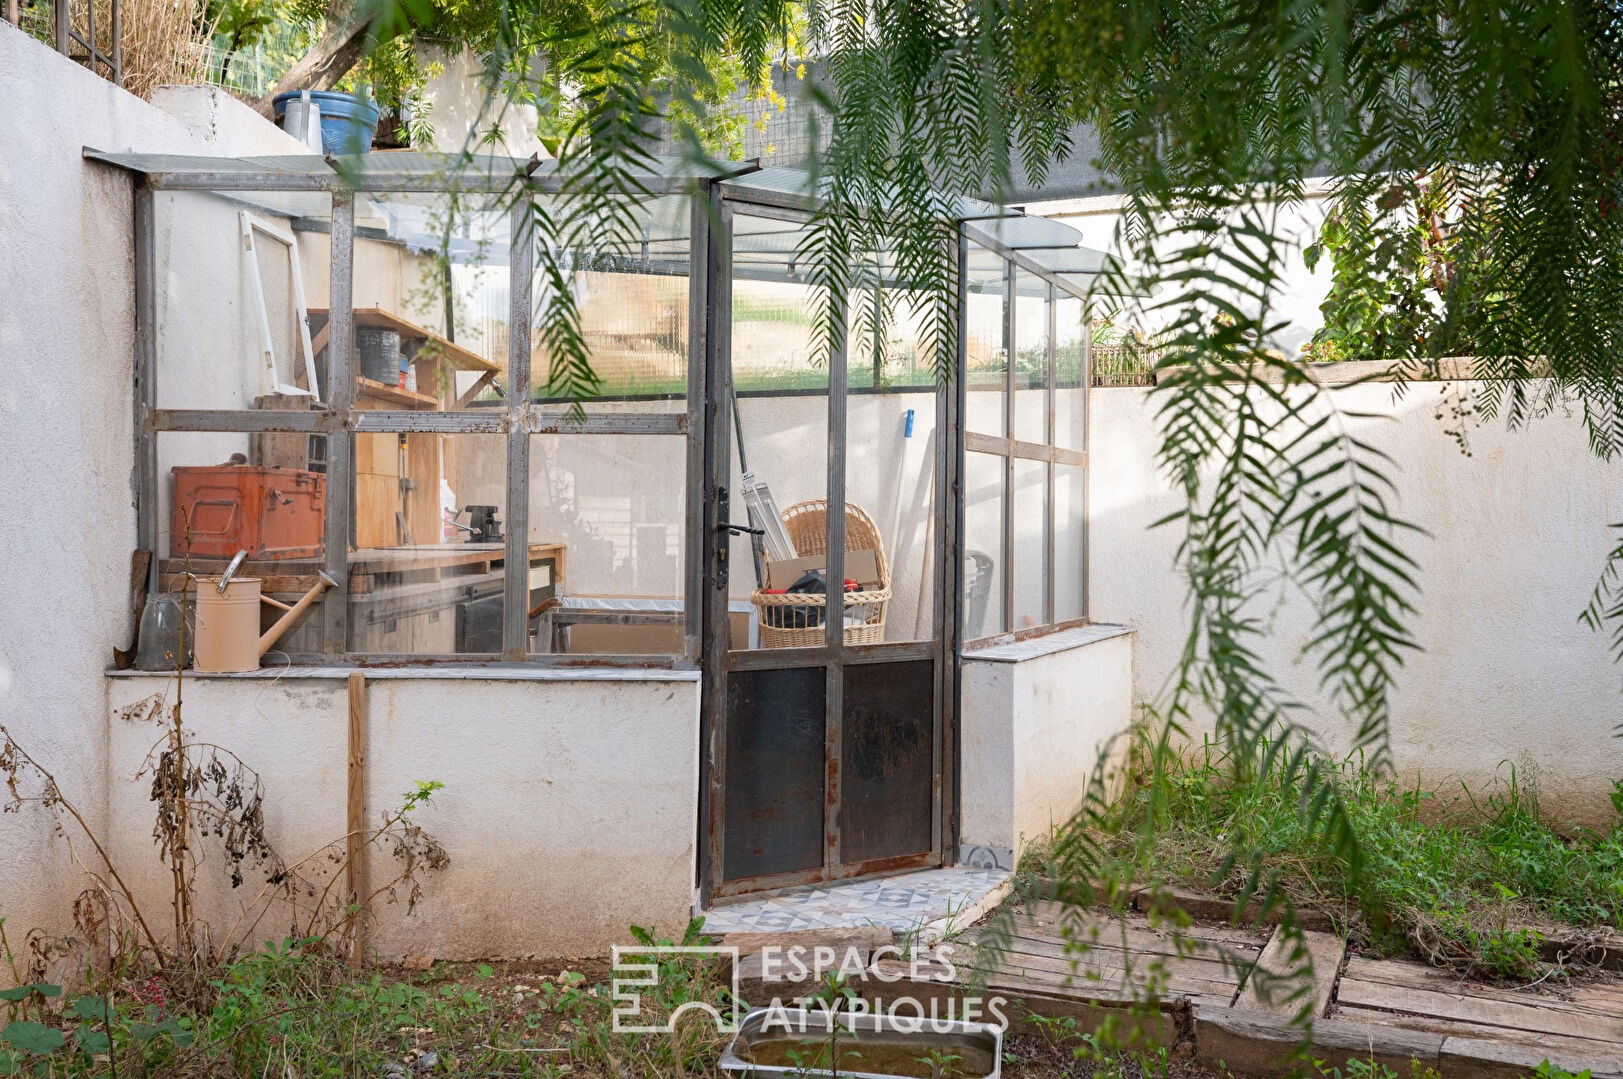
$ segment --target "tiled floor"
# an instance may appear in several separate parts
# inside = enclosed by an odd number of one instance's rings
[[[751,932],[784,932],[802,930],[880,926],[905,934],[951,918],[961,926],[977,919],[998,896],[1009,875],[1005,870],[959,867],[918,871],[899,875],[780,890],[763,896],[723,902],[704,912],[706,931],[716,933]]]

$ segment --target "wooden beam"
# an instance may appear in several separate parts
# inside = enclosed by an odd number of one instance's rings
[[[366,728],[366,698],[364,673],[355,672],[348,675],[348,740],[345,890],[347,904],[353,906],[362,900],[364,885],[361,863],[363,855],[365,750]],[[363,910],[353,913],[348,961],[351,967],[360,968],[363,958]]]

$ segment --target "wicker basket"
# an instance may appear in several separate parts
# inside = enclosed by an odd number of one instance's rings
[[[892,595],[885,549],[878,529],[869,515],[857,505],[847,504],[845,514],[845,550],[874,550],[879,574],[879,588],[844,593],[844,641],[847,645],[882,643],[885,638],[886,607]],[[761,647],[766,648],[816,647],[825,643],[826,594],[769,594],[756,589],[751,598],[758,610]],[[780,513],[783,524],[799,556],[805,557],[827,553],[827,501],[820,499],[797,502]]]

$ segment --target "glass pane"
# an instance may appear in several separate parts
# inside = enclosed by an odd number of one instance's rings
[[[935,694],[933,661],[897,663],[853,664],[844,669],[840,801],[840,861],[850,864],[928,852],[932,845],[932,824],[935,727],[933,719]]]
[[[967,431],[1002,437],[1006,430],[1007,377],[1008,367],[1007,311],[1008,293],[1007,263],[993,252],[975,245],[968,247],[968,292],[966,316],[966,378],[965,422]]]
[[[965,555],[963,613],[964,639],[971,640],[1004,632],[1003,617],[1003,495],[1005,483],[1005,458],[979,453],[966,453],[964,484],[965,494]]]
[[[1046,527],[1048,496],[1048,465],[1044,462],[1016,458],[1014,462],[1014,629],[1018,631],[1038,627],[1048,622],[1045,615],[1049,576]]]
[[[1043,445],[1048,443],[1047,400],[1049,333],[1048,284],[1036,275],[1024,270],[1017,270],[1015,276],[1015,370],[1014,439]]]
[[[356,376],[357,406],[364,409],[451,410],[495,406],[507,361],[511,224],[498,196],[389,194],[357,197],[353,281],[355,343],[352,363]],[[312,321],[319,343],[324,340],[325,311],[314,311]],[[326,362],[318,347],[318,366]]]
[[[1086,528],[1085,524],[1086,468],[1056,464],[1054,509],[1055,517],[1055,622],[1062,622],[1085,617]]]
[[[574,654],[668,655],[681,653],[683,642],[683,562],[686,466],[684,438],[640,435],[563,434],[534,436],[531,440],[529,535],[532,546],[552,552],[551,566],[539,567],[531,587],[545,591],[546,609],[535,618],[535,650]]]
[[[313,401],[312,369],[310,314],[328,305],[327,231],[330,226],[331,199],[326,193],[275,193],[158,191],[154,196],[156,344],[156,396],[159,409],[308,409]]]
[[[195,578],[219,578],[239,550],[248,554],[233,576],[232,598],[240,598],[258,589],[260,595],[291,605],[320,584],[327,476],[321,472],[268,462],[260,444],[271,437],[306,439],[310,436],[258,436],[247,433],[160,433],[158,437],[157,543],[161,574],[160,591],[179,594],[184,585],[194,599],[210,583]],[[278,636],[263,661],[266,666],[285,662],[285,653],[321,651],[322,625],[320,596]],[[262,603],[257,611],[247,614],[246,632],[253,637],[273,626],[286,612]],[[208,654],[201,661],[208,670],[251,669],[257,665],[253,641],[246,641],[246,666],[210,666]]]
[[[847,398],[846,490],[847,494],[846,579],[859,583],[866,599],[847,603],[847,643],[862,644],[929,639],[933,631],[933,583],[937,565],[929,551],[940,530],[931,523],[935,504],[936,398],[932,380],[920,388],[852,389]],[[904,316],[894,328],[896,338],[910,354],[925,351],[921,318],[914,318],[909,295],[896,293],[890,305]]]
[[[1055,313],[1056,357],[1055,445],[1072,450],[1085,450],[1085,397],[1086,365],[1084,308],[1082,301],[1056,289]]]
[[[907,389],[928,390],[936,385],[932,305],[925,298],[896,287],[878,289],[870,287],[862,293],[862,306],[852,311],[851,356],[848,367],[848,383],[852,390],[878,391]],[[883,311],[883,318],[877,318],[871,312]]]
[[[354,546],[350,555],[349,647],[356,652],[405,654],[500,653],[504,604],[506,439],[500,434],[373,434],[356,436]],[[540,567],[553,553],[531,546],[531,567]]]
[[[595,398],[598,402],[622,400],[682,400],[686,397],[688,329],[690,199],[672,196],[645,200],[632,209],[639,234],[635,249],[592,253],[570,277],[571,291],[594,373],[600,381]],[[556,399],[566,383],[562,357],[536,333],[532,358],[533,393],[538,400]],[[550,294],[548,279],[539,270],[532,291],[539,319]]]
[[[734,217],[734,260],[732,354],[736,417],[722,404],[721,418],[734,425],[733,470],[728,513],[732,521],[767,529],[768,537],[733,536],[730,549],[729,577],[733,647],[816,647],[825,644],[827,617],[826,595],[828,420],[828,370],[818,318],[822,309],[818,292],[799,277],[792,262],[803,232],[796,224],[739,215]]]

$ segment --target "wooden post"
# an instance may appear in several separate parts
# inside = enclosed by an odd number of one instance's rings
[[[346,903],[352,906],[360,902],[364,885],[360,862],[363,850],[366,713],[365,675],[356,671],[348,676],[348,743],[345,887]],[[348,964],[357,968],[361,965],[363,956],[362,924],[364,911],[357,911],[353,917]]]

